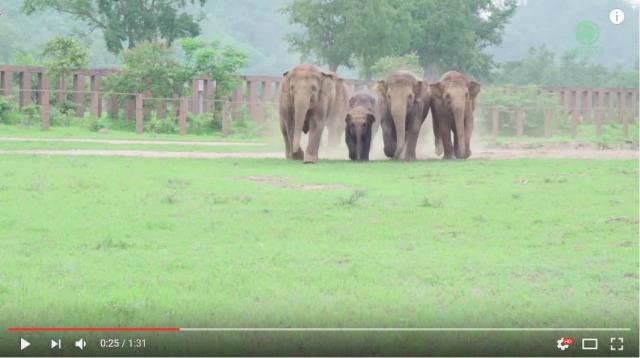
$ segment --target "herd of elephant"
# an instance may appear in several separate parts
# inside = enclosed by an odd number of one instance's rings
[[[372,140],[381,126],[382,130],[385,156],[398,160],[415,160],[417,143],[420,129],[430,109],[432,113],[436,155],[441,156],[445,159],[466,159],[471,155],[470,140],[473,129],[475,100],[481,86],[455,70],[445,73],[438,83],[429,84],[409,71],[397,71],[384,80],[378,81],[369,88],[351,94],[347,84],[333,72],[324,71],[313,65],[301,64],[284,73],[279,86],[279,106],[280,126],[285,143],[287,159],[302,160],[306,163],[316,163],[323,130],[327,127],[330,146],[338,145],[343,132],[350,159],[359,161],[368,160]],[[309,137],[306,151],[301,151],[300,142],[303,131]]]

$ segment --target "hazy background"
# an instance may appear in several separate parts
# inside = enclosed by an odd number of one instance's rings
[[[594,46],[602,47],[600,52],[589,59],[595,63],[611,68],[618,66],[629,70],[638,66],[638,1],[612,0],[521,0],[515,14],[506,27],[501,46],[486,49],[497,63],[521,59],[527,55],[529,48],[543,45],[557,56],[579,45],[575,36],[575,27],[580,21],[587,20],[595,22],[600,27],[600,35]],[[205,18],[201,23],[203,39],[221,39],[249,53],[250,61],[241,72],[245,74],[258,74],[279,75],[286,69],[300,61],[300,55],[289,50],[288,44],[283,38],[286,34],[296,30],[289,22],[287,16],[279,10],[290,0],[209,0],[202,9],[194,7],[194,12],[202,11]],[[106,49],[102,35],[99,31],[90,32],[84,24],[67,15],[51,11],[41,11],[28,16],[20,13],[21,0],[3,0],[0,6],[3,11],[0,21],[0,61],[6,63],[25,63],[34,60],[43,44],[57,34],[73,34],[80,35],[84,43],[90,47],[90,65],[94,67],[119,66],[119,57],[109,53]],[[615,26],[608,21],[609,10],[619,8],[626,12],[625,23]],[[341,66],[338,73],[351,77],[358,77],[358,71]]]

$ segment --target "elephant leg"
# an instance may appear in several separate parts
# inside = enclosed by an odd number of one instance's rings
[[[454,158],[454,149],[452,144],[451,135],[451,130],[450,126],[446,121],[438,122],[438,126],[440,135],[439,135],[442,141],[443,145],[444,155],[443,159],[447,160]]]
[[[421,124],[420,120],[414,119],[409,124],[408,130],[406,131],[406,137],[405,160],[410,161],[416,160],[416,153],[417,141],[418,141]]]
[[[472,115],[467,115],[465,119],[465,139],[466,149],[464,155],[463,153],[463,158],[466,159],[470,157],[471,155],[470,145],[470,141],[473,130],[473,119]]]
[[[438,157],[442,155],[444,151],[442,138],[440,136],[440,131],[438,127],[438,122],[434,117],[434,111],[432,111],[432,122],[433,130],[435,145],[435,153]]]
[[[287,129],[290,127],[289,122],[290,118],[288,111],[280,110],[280,127],[283,137],[285,144],[285,155],[286,159],[292,159],[292,150],[291,146],[292,140],[292,135],[290,135],[291,130]]]
[[[309,138],[306,152],[304,154],[304,163],[314,163],[318,161],[318,153],[323,130],[325,126],[320,119],[318,115],[314,115],[309,122],[310,127],[309,130]]]
[[[296,149],[292,148],[292,145],[290,145],[291,155],[291,159],[298,160],[302,160],[303,158],[303,153],[300,147]],[[293,142],[294,132],[294,124],[292,120],[288,126],[287,125],[287,130],[290,142],[291,143]]]

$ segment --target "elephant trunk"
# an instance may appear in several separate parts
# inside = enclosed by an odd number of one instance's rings
[[[362,139],[363,132],[359,129],[357,130],[356,131],[356,156],[357,160],[361,160],[362,158],[362,145],[363,147]]]
[[[305,119],[310,106],[310,100],[308,97],[300,96],[296,96],[294,100],[294,134],[292,144],[292,152],[297,152],[300,148],[300,141]]]
[[[465,116],[465,107],[463,102],[461,105],[455,104],[452,107],[452,111],[454,119],[454,123],[456,130],[456,137],[457,147],[458,151],[455,153],[458,158],[462,158],[466,152],[465,133],[465,122],[464,124]]]
[[[405,127],[407,111],[406,105],[406,101],[396,101],[392,103],[391,109],[391,113],[396,133],[396,150],[393,157],[395,159],[399,159],[405,147]]]

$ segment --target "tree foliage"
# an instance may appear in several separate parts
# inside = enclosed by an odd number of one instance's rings
[[[303,31],[290,33],[286,38],[292,50],[297,51],[307,58],[316,59],[328,65],[331,70],[335,71],[340,66],[353,67],[356,61],[361,64],[367,77],[372,65],[381,57],[396,53],[408,45],[409,41],[409,34],[401,30],[408,17],[406,13],[399,11],[395,1],[377,0],[294,0],[282,10],[290,16],[290,23],[301,27]]]
[[[185,84],[190,77],[190,73],[176,60],[173,51],[163,43],[150,41],[139,42],[135,48],[124,51],[122,58],[122,67],[120,73],[108,77],[105,81],[105,87],[109,90],[122,93],[141,93],[145,90],[149,90],[152,96],[166,98],[184,94]]]
[[[215,41],[208,43],[202,40],[190,38],[185,38],[180,41],[183,50],[185,54],[185,66],[187,71],[193,75],[202,75],[216,81],[216,92],[218,96],[226,95],[238,84],[238,70],[244,66],[247,62],[248,56],[244,53],[231,46],[221,46],[220,41]]]
[[[78,69],[86,67],[88,63],[88,58],[89,54],[87,49],[81,45],[78,41],[70,37],[57,36],[46,43],[41,52],[41,56],[44,60],[44,64],[47,68],[50,75],[55,79],[69,76],[72,71]]]
[[[545,46],[530,48],[527,57],[520,60],[506,62],[498,67],[493,76],[494,82],[498,84],[527,85],[534,84],[552,86],[583,86],[606,87],[638,87],[638,80],[639,76],[637,62],[635,70],[626,70],[620,67],[611,69],[592,62],[587,58],[582,57],[573,51],[568,51],[558,57]]]
[[[203,41],[189,38],[181,40],[182,48],[185,54],[184,62],[178,61],[172,49],[162,42],[147,41],[139,43],[135,48],[124,52],[121,72],[106,79],[106,86],[109,90],[122,93],[141,93],[148,89],[152,96],[158,98],[170,98],[175,95],[182,96],[187,93],[189,80],[197,76],[204,76],[216,81],[218,95],[225,94],[237,83],[237,70],[246,63],[246,55],[231,46],[222,47],[219,42],[207,43]]]
[[[190,4],[198,4],[203,5],[207,0],[129,0],[125,1],[103,0],[25,0],[22,7],[22,11],[29,14],[39,10],[51,9],[58,12],[70,14],[85,23],[92,29],[98,29],[102,31],[107,48],[111,53],[119,53],[126,45],[130,50],[139,42],[147,40],[156,40],[161,39],[170,44],[177,38],[200,35],[200,27],[196,18],[183,10]]]
[[[417,54],[413,53],[401,56],[387,56],[380,59],[371,67],[371,74],[374,79],[385,79],[390,74],[398,70],[405,70],[410,71],[421,77],[423,76],[423,71],[419,62],[419,58]]]
[[[493,64],[491,56],[483,52],[486,47],[500,43],[503,28],[516,9],[516,0],[493,1],[489,0],[389,0],[294,0],[283,10],[290,15],[290,22],[301,27],[303,31],[290,34],[287,39],[294,50],[316,57],[334,70],[341,65],[353,68],[354,60],[361,65],[365,74],[370,75],[371,67],[379,59],[385,56],[416,53],[425,72],[441,72],[447,69],[456,69],[473,74],[487,74]]]

